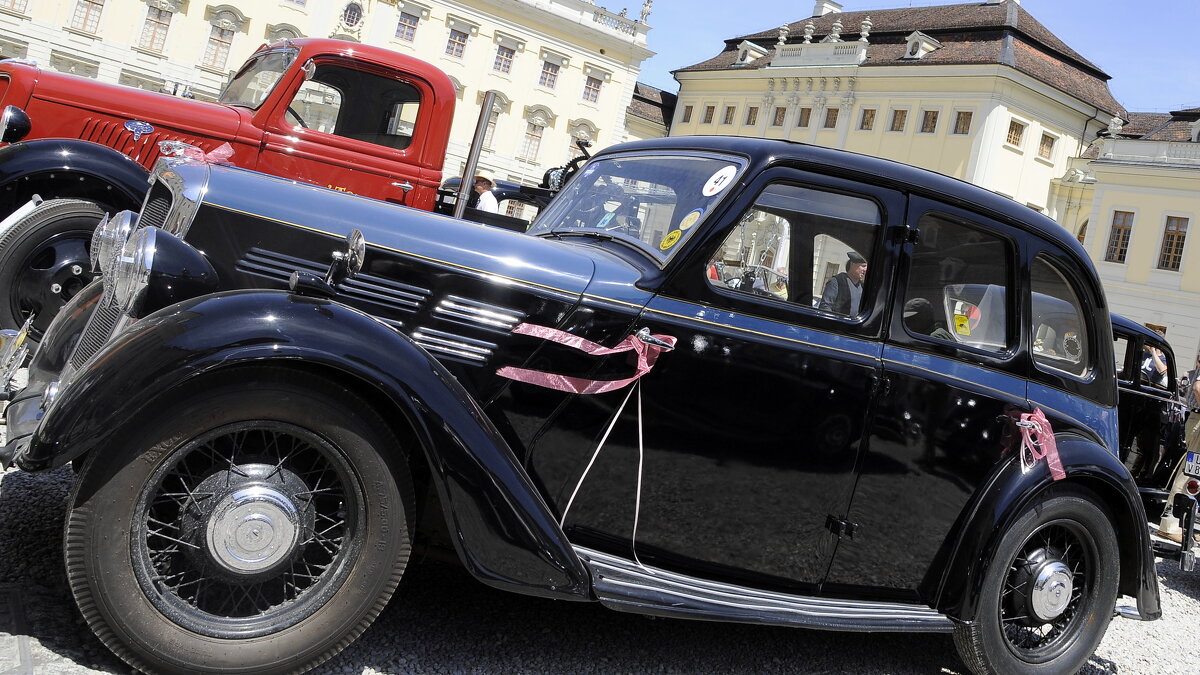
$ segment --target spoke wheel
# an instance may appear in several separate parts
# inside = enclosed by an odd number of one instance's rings
[[[84,619],[109,649],[140,671],[168,673],[293,673],[313,668],[344,648],[367,628],[391,596],[404,571],[410,551],[413,492],[407,461],[393,432],[367,401],[329,380],[306,374],[265,367],[203,378],[167,396],[157,408],[125,424],[109,446],[92,452],[81,470],[69,506],[65,541],[67,576]]]
[[[1002,537],[993,560],[986,570],[976,621],[956,627],[955,643],[966,664],[976,673],[1051,673],[1076,672],[1089,658],[1100,641],[1113,614],[1119,574],[1119,553],[1111,517],[1093,494],[1079,488],[1067,487],[1041,496],[1027,508]]]
[[[337,591],[347,557],[353,557],[362,539],[363,502],[348,462],[327,441],[298,426],[263,420],[238,423],[215,429],[181,447],[148,482],[139,497],[140,525],[131,542],[131,554],[140,588],[162,613],[176,616],[179,623],[196,632],[215,637],[260,636],[294,624],[312,613],[323,596]]]
[[[104,213],[95,203],[78,200],[62,199],[45,201],[31,213],[0,234],[0,289],[4,289],[0,302],[0,329],[20,327],[30,315],[36,317],[29,333],[32,339],[39,341],[53,318],[66,302],[93,279],[89,254],[92,234]]]

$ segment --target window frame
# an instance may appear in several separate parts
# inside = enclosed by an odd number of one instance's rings
[[[972,124],[973,126],[973,110],[956,110],[954,123],[951,129],[951,135],[970,135]],[[966,122],[964,129],[962,123],[965,118]]]
[[[465,50],[470,38],[470,33],[455,27],[449,27],[447,35],[447,41],[443,55],[455,59],[463,59],[465,54]],[[460,35],[462,39],[455,39]]]
[[[157,53],[163,53],[170,26],[174,13],[154,6],[147,6],[147,11],[142,31],[138,39],[138,48]],[[150,33],[149,44],[145,44],[148,29]],[[162,20],[162,14],[166,14],[166,21]],[[158,16],[152,16],[155,12]]]
[[[394,38],[409,43],[415,42],[415,36],[421,20],[421,16],[402,10],[400,10],[398,15]],[[411,24],[405,21],[406,16],[412,18]]]
[[[514,63],[517,49],[503,44],[497,44],[494,58],[492,71],[504,75],[510,75]]]
[[[796,127],[806,129],[811,128],[812,124],[811,116],[813,108],[809,106],[803,106],[798,109],[798,111]]]
[[[890,112],[887,129],[887,133],[894,133],[901,134],[906,133],[907,125],[907,117],[910,109],[906,107],[892,107]]]
[[[922,109],[921,122],[916,133],[923,134],[937,134],[940,117],[940,109]]]
[[[831,106],[826,109],[821,129],[826,130],[836,130],[840,116],[840,108],[835,106]]]
[[[93,35],[98,34],[105,7],[105,0],[76,0],[69,26],[74,30]]]
[[[1128,256],[1129,245],[1131,241],[1133,225],[1136,221],[1136,212],[1132,210],[1128,211],[1117,209],[1113,209],[1108,238],[1105,249],[1104,262],[1116,264],[1125,264]],[[1120,214],[1122,222],[1117,224],[1118,213]],[[1119,229],[1124,235],[1118,239],[1119,235]]]
[[[878,108],[874,107],[863,107],[861,110],[858,128],[859,131],[873,131],[875,121],[878,115]]]
[[[1004,146],[1021,151],[1022,151],[1026,133],[1030,127],[1030,123],[1013,116],[1010,121],[1005,137]],[[1014,141],[1014,131],[1016,132]]]
[[[1158,259],[1155,269],[1168,272],[1181,272],[1186,243],[1187,230],[1190,223],[1190,217],[1175,215],[1165,215]],[[1169,246],[1174,250],[1168,251]],[[1172,230],[1173,225],[1177,228]],[[1174,265],[1170,264],[1173,259]]]

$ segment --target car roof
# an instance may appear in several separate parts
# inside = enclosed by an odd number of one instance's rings
[[[1165,338],[1155,331],[1145,326],[1119,314],[1113,313],[1111,319],[1114,330],[1120,332],[1139,335],[1145,340],[1151,340],[1157,345],[1165,346],[1166,350],[1170,351],[1170,347]]]

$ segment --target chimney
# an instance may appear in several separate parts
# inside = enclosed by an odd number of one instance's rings
[[[831,13],[836,13],[842,11],[842,5],[832,0],[817,0],[814,7],[813,14],[814,17],[819,17]]]

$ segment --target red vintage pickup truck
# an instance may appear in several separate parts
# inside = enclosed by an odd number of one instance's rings
[[[425,210],[434,209],[453,117],[455,90],[447,75],[431,64],[378,47],[328,39],[297,39],[260,47],[237,72],[217,102],[203,102],[119,86],[46,70],[19,60],[0,61],[0,141],[0,201],[0,247],[0,328],[14,327],[35,314],[33,336],[39,336],[59,307],[94,276],[88,258],[90,236],[103,213],[139,208],[145,193],[149,171],[161,154],[159,141],[178,140],[237,166]],[[35,195],[46,201],[29,217]]]

